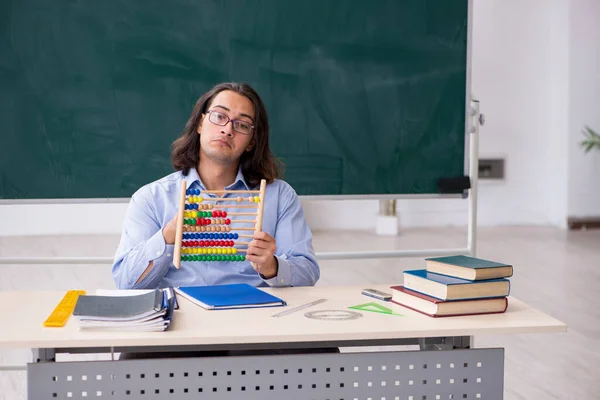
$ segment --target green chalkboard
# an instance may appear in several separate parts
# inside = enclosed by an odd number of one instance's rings
[[[372,0],[368,1],[196,0],[0,0],[0,199],[128,198],[140,186],[170,173],[170,144],[181,132],[196,99],[215,84],[224,81],[248,82],[259,92],[268,107],[272,129],[272,149],[286,166],[285,179],[302,195],[434,194],[438,178],[461,176],[465,173],[465,107],[466,103],[468,0]]]

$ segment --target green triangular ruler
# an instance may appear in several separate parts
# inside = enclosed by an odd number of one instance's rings
[[[348,308],[356,310],[364,311],[381,313],[383,314],[403,316],[403,315],[398,313],[394,313],[393,310],[379,304],[378,303],[370,302],[371,303],[367,303],[348,307]]]

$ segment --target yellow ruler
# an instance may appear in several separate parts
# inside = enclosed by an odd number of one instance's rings
[[[44,321],[43,326],[46,327],[63,327],[66,323],[73,311],[77,302],[78,297],[87,293],[82,290],[69,290],[65,295],[58,305],[57,305],[48,318]]]

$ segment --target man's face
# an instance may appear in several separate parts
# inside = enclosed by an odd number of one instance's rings
[[[255,124],[254,106],[250,99],[232,91],[226,90],[220,92],[215,96],[206,113],[202,115],[197,131],[200,135],[200,147],[201,157],[207,157],[212,161],[221,164],[237,163],[244,151],[250,151],[254,143],[253,137],[254,129],[247,135],[238,132],[233,128],[234,121],[226,121],[227,119],[239,121],[236,125],[236,129],[240,129],[240,125]],[[211,121],[213,120],[222,124],[227,122],[223,127]]]

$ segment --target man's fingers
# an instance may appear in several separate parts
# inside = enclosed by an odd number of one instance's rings
[[[256,240],[261,240],[269,242],[274,242],[275,240],[272,236],[265,232],[259,231],[255,231],[253,235],[253,238]]]
[[[266,242],[268,241],[258,240],[252,240],[248,245],[248,247],[253,247],[263,249],[269,249],[272,247],[272,243]]]

